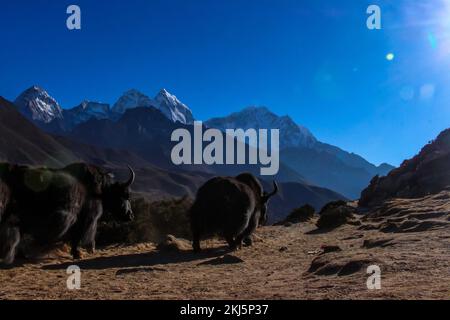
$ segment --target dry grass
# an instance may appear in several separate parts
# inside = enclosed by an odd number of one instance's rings
[[[362,226],[346,225],[329,232],[315,232],[314,220],[306,223],[289,226],[266,227],[259,229],[253,246],[231,253],[226,252],[223,242],[215,240],[202,244],[207,250],[196,256],[184,244],[180,250],[157,250],[153,243],[105,248],[77,263],[82,269],[82,286],[80,290],[71,291],[66,288],[66,267],[74,263],[64,249],[35,263],[29,263],[6,270],[0,270],[0,298],[7,299],[450,299],[450,244],[449,197],[430,197],[422,200],[399,200],[386,207],[397,212],[390,217],[385,217],[381,211],[364,219]],[[431,223],[431,227],[413,231],[408,229],[391,231],[379,230],[388,219],[402,219],[391,223],[403,223],[409,219],[413,220],[439,222],[438,227]],[[369,264],[378,264],[382,272],[382,290],[368,290],[366,269]],[[396,211],[392,208],[403,208]]]

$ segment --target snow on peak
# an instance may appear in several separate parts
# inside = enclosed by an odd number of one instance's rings
[[[138,107],[153,107],[159,110],[169,119],[174,122],[180,122],[184,124],[192,124],[194,120],[191,110],[175,96],[171,94],[165,89],[161,89],[157,96],[153,99],[134,89],[132,89],[124,93],[114,105],[112,111],[116,113],[124,113],[126,110]]]
[[[149,107],[154,106],[154,101],[147,96],[140,92],[134,89],[132,89],[125,92],[112,107],[112,111],[116,113],[123,113],[127,110],[139,107]]]
[[[84,100],[78,107],[72,108],[82,110],[88,113],[97,114],[105,114],[105,115],[109,114],[110,110],[110,108],[109,104],[92,101]]]
[[[63,110],[64,121],[65,123],[66,129],[70,130],[79,124],[86,122],[91,119],[109,119],[111,114],[109,104],[107,104],[85,100],[81,104],[71,109],[67,110]]]
[[[184,124],[193,124],[194,120],[191,110],[184,104],[174,95],[170,94],[166,89],[161,89],[157,96],[155,98],[155,106],[167,117],[174,122],[180,122]]]
[[[84,100],[81,104],[71,109],[62,111],[66,122],[72,126],[88,121],[92,118],[99,119],[108,119],[110,116],[110,108],[109,104]]]
[[[194,120],[191,110],[176,97],[163,88],[157,95],[154,100],[135,89],[128,90],[119,98],[112,108],[107,104],[85,100],[79,105],[71,109],[62,110],[58,103],[43,89],[38,86],[33,86],[25,91],[17,98],[15,102],[20,112],[33,121],[48,123],[55,119],[62,119],[71,126],[87,121],[91,118],[102,119],[116,119],[127,110],[139,107],[153,107],[159,110],[171,121],[186,124],[192,124]]]
[[[56,100],[48,94],[45,90],[38,86],[34,85],[28,89],[18,96],[14,102],[20,112],[28,118],[40,122],[48,123],[57,118],[62,118],[62,110],[60,106]]]
[[[280,148],[297,147],[312,147],[317,141],[311,132],[306,128],[297,124],[288,116],[279,116],[270,111],[267,107],[260,107],[252,106],[243,109],[242,111],[233,113],[228,116],[220,118],[214,118],[207,121],[206,123],[207,127],[216,128],[221,130],[241,128],[245,130],[250,128],[257,129],[280,129]]]

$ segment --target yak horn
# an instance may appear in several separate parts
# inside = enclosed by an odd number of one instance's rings
[[[278,189],[278,185],[275,180],[274,182],[273,180],[273,186],[274,188],[272,192],[270,193],[266,193],[264,196],[264,197],[266,201],[270,199],[270,198],[278,193],[279,187]]]
[[[136,175],[132,168],[129,165],[127,166],[130,172],[130,177],[129,179],[125,184],[126,187],[129,187],[134,183]]]

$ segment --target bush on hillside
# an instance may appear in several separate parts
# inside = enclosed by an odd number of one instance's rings
[[[109,216],[105,216],[99,224],[97,236],[97,244],[102,246],[120,243],[128,243],[126,244],[145,242],[153,242],[157,243],[165,239],[167,234],[175,235],[175,237],[189,239],[191,238],[188,212],[192,204],[192,200],[188,197],[184,197],[179,199],[173,199],[151,202],[144,198],[140,198],[132,200],[132,206],[135,217],[134,221],[123,223],[125,222],[116,221]]]

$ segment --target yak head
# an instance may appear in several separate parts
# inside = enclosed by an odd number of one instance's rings
[[[104,209],[118,219],[125,221],[131,221],[135,218],[131,207],[130,198],[130,187],[133,183],[135,179],[135,174],[132,168],[128,166],[130,172],[130,176],[127,182],[115,182],[107,185],[103,191],[103,205]]]
[[[251,173],[242,173],[235,177],[235,179],[245,184],[250,187],[257,198],[257,209],[260,213],[259,220],[259,225],[265,225],[268,219],[267,208],[268,202],[271,197],[277,194],[278,190],[278,185],[274,180],[273,184],[274,188],[272,192],[268,193],[263,191],[263,187],[259,180]]]
[[[270,198],[278,193],[278,187],[277,183],[273,180],[273,191],[269,193],[268,193],[264,191],[261,197],[261,202],[259,224],[261,225],[265,225],[268,219],[267,210],[267,208],[268,202]]]

